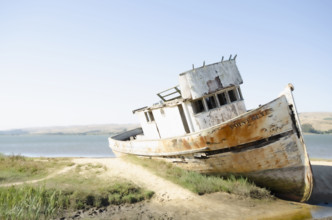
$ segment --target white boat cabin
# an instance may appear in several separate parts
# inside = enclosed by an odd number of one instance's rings
[[[161,98],[161,102],[150,107],[146,107],[132,111],[139,119],[144,135],[138,135],[135,139],[158,139],[184,135],[188,133],[197,132],[201,130],[221,123],[246,112],[246,109],[240,87],[243,82],[242,78],[236,65],[235,59],[230,59],[216,63],[192,69],[179,75],[179,86],[166,90],[157,94]]]

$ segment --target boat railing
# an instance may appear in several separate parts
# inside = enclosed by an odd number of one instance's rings
[[[159,93],[157,93],[157,97],[158,95],[162,100],[163,101],[168,101],[176,99],[181,97],[181,92],[179,88],[179,85],[175,86],[169,89],[163,91]]]

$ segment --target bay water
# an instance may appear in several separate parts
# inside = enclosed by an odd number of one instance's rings
[[[108,135],[25,135],[0,135],[0,153],[7,155],[19,155],[31,157],[115,157],[108,145]],[[304,139],[306,144],[308,153],[310,158],[332,159],[332,135],[304,135]]]
[[[0,137],[0,153],[7,155],[20,155],[30,157],[115,157],[112,151],[108,146],[108,135],[25,135],[10,135],[4,135]]]

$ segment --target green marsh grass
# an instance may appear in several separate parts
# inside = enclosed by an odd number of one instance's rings
[[[261,199],[269,199],[273,197],[267,189],[262,188],[258,187],[247,179],[242,177],[233,177],[235,176],[224,177],[212,175],[206,175],[191,171],[184,170],[173,165],[169,163],[159,160],[140,158],[133,156],[125,156],[124,159],[147,168],[152,171],[157,175],[164,178],[169,180],[191,191],[200,195],[217,192],[226,192],[246,197]]]
[[[70,208],[75,209],[80,209],[105,206],[113,204],[135,203],[152,197],[154,193],[153,192],[139,187],[133,183],[124,180],[100,177],[102,171],[105,167],[98,165],[87,164],[76,166],[72,172],[59,175],[56,177],[46,180],[45,183],[47,188],[56,188],[61,190],[67,194],[71,194],[70,201]]]
[[[69,197],[65,195],[60,191],[55,189],[47,189],[41,186],[37,187],[27,186],[19,187],[0,188],[0,213],[1,219],[46,219],[57,214],[64,208],[68,206]]]
[[[145,190],[131,183],[125,182],[113,182],[103,188],[99,188],[94,190],[83,190],[79,189],[73,190],[64,190],[57,188],[48,188],[44,186],[34,186],[32,185],[5,187],[0,188],[0,219],[49,219],[56,216],[62,216],[65,211],[72,212],[81,209],[86,209],[94,207],[102,207],[110,205],[118,205],[126,203],[136,203],[152,197],[154,193],[151,191]]]

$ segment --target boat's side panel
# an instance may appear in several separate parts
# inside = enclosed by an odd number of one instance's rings
[[[288,136],[282,137],[274,142],[251,147],[238,150],[234,149],[233,151],[202,157],[195,157],[195,154],[191,155],[188,155],[180,160],[177,158],[163,158],[182,168],[208,174],[235,174],[246,176],[260,185],[273,190],[276,193],[284,198],[292,199],[297,201],[306,200],[309,198],[311,192],[309,188],[306,188],[306,184],[304,180],[312,176],[307,174],[304,168],[310,164],[306,164],[299,149],[300,143],[298,143],[298,139],[294,133],[290,133]],[[313,180],[309,179],[306,182],[310,182]]]
[[[167,155],[172,152],[176,152],[196,149],[207,148],[210,150],[214,150],[227,148],[260,140],[292,130],[293,130],[291,117],[290,116],[290,110],[285,97],[280,97],[274,101],[263,106],[255,110],[242,115],[234,119],[199,132],[183,136],[163,139],[149,140],[138,140],[126,142],[117,141],[110,139],[110,146],[113,151],[141,155],[152,156],[156,155],[160,156],[161,153],[166,153]]]

